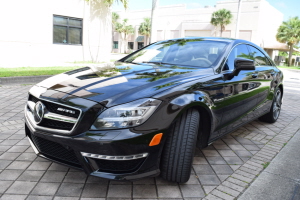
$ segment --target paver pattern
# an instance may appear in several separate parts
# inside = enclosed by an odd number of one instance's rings
[[[25,136],[24,129],[23,109],[26,102],[28,89],[32,86],[8,86],[0,87],[0,199],[93,199],[108,200],[119,199],[143,199],[147,200],[156,199],[177,199],[194,200],[203,199],[207,200],[216,199],[236,199],[264,169],[268,164],[285,145],[300,127],[300,90],[285,89],[284,94],[284,101],[280,117],[276,123],[272,124],[263,123],[257,120],[252,122],[225,136],[203,150],[196,149],[190,180],[185,184],[180,184],[168,182],[159,177],[143,179],[131,182],[124,182],[110,181],[94,177],[88,177],[85,173],[36,157]]]

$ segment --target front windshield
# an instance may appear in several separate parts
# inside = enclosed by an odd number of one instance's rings
[[[228,43],[219,41],[214,41],[199,39],[181,39],[177,40],[170,40],[157,43],[152,45],[133,54],[129,57],[124,60],[124,62],[135,63],[154,63],[163,64],[180,65],[184,65],[196,67],[211,67],[219,58],[223,52],[225,48]]]

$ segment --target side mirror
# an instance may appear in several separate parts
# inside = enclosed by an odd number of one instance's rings
[[[233,75],[236,76],[237,76],[241,70],[255,70],[255,68],[254,61],[249,59],[243,58],[236,58],[234,62],[235,70],[234,68]]]
[[[254,61],[249,59],[243,58],[236,58],[234,62],[235,68],[235,69],[244,70],[255,70],[255,68]]]
[[[254,61],[249,59],[243,58],[236,58],[234,61],[234,67],[235,67],[232,73],[226,74],[225,73],[224,78],[227,80],[231,80],[233,77],[238,75],[241,70],[255,70],[255,68]]]

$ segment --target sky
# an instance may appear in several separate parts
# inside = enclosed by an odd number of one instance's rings
[[[299,16],[300,18],[300,11],[299,9],[300,5],[300,1],[298,0],[267,0],[271,5],[284,14],[284,21],[288,20],[291,17]],[[196,8],[203,7],[207,5],[210,6],[214,6],[218,0],[159,0],[159,6],[173,5],[176,4],[187,4],[187,8],[190,9]],[[152,5],[152,0],[128,0],[129,2],[129,9],[131,10],[150,9]],[[124,9],[121,3],[115,3],[112,8],[114,10],[120,10]]]

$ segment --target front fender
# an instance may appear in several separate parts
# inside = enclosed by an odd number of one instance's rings
[[[211,123],[211,127],[214,127],[214,113],[213,115],[212,109],[214,106],[214,102],[210,99],[208,94],[206,92],[202,91],[194,91],[193,93],[185,94],[179,96],[170,101],[169,109],[175,110],[176,109],[180,110],[180,111],[176,117],[176,118],[180,116],[183,113],[190,108],[194,107],[203,112],[204,111],[209,116]]]

